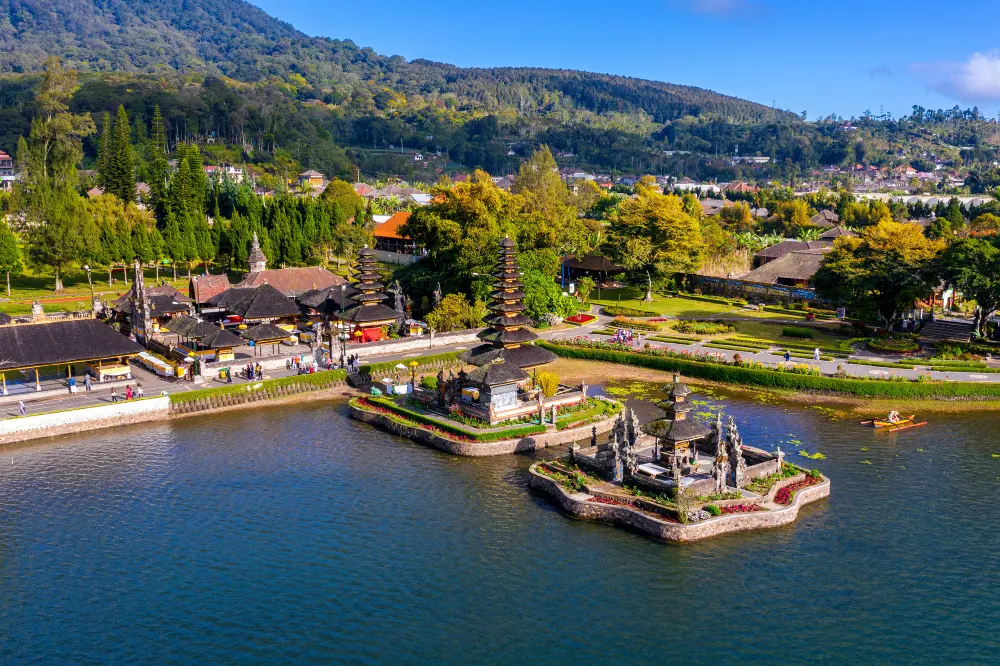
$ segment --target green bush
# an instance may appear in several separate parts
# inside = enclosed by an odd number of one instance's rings
[[[610,326],[617,328],[642,330],[643,331],[659,331],[661,328],[661,324],[637,319],[632,319],[622,316],[616,316],[614,320],[611,322]]]
[[[700,335],[720,335],[734,332],[735,328],[731,325],[723,322],[700,320],[681,320],[672,324],[672,327],[680,333],[684,333]]]
[[[285,386],[298,385],[305,385],[320,388],[326,388],[334,383],[346,379],[346,370],[338,369],[327,371],[322,371],[310,374],[295,375],[286,377],[252,382],[234,383],[216,387],[169,394],[170,402],[176,404],[190,402],[203,398],[217,396],[244,394],[250,392],[266,391]],[[259,388],[251,388],[259,384]]]
[[[982,382],[943,382],[889,381],[872,379],[832,377],[706,362],[632,352],[562,345],[544,341],[537,344],[564,357],[608,362],[680,373],[690,377],[741,385],[758,386],[766,388],[825,392],[876,398],[924,398],[941,397],[964,398],[1000,398],[1000,383]]]
[[[814,337],[814,333],[812,329],[805,327],[795,327],[792,326],[788,327],[783,327],[782,330],[781,335],[785,337],[804,339],[811,339]]]
[[[436,376],[426,376],[421,379],[420,386],[425,389],[432,391],[436,391],[438,388],[438,380]]]
[[[721,515],[722,511],[717,505],[712,504],[708,504],[703,507],[705,511],[713,517]]]
[[[900,353],[913,352],[919,350],[919,345],[916,341],[909,338],[877,338],[868,341],[867,346],[873,351],[889,353]]]
[[[609,305],[604,307],[604,311],[611,316],[627,316],[650,317],[657,316],[657,313],[650,311],[643,310],[622,306],[615,305],[613,306]]]
[[[458,356],[460,352],[447,352],[445,353],[422,356],[406,360],[404,364],[408,364],[411,360],[415,360],[422,366],[438,363],[446,364],[459,362]],[[365,365],[360,367],[360,372],[363,376],[374,377],[385,374],[392,374],[395,370],[395,366],[400,362],[399,360]]]

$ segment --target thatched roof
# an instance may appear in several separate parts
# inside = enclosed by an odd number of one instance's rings
[[[496,359],[477,368],[467,375],[467,379],[474,383],[487,386],[494,386],[527,380],[530,376],[515,364],[506,362],[502,359]]]
[[[198,345],[212,349],[232,348],[241,346],[245,344],[245,340],[231,331],[217,327],[213,327],[213,331],[206,334],[198,340]]]
[[[512,348],[497,347],[492,344],[484,344],[473,348],[459,356],[461,360],[471,365],[481,366],[497,359],[502,359],[506,362],[520,368],[532,367],[549,363],[557,359],[557,355],[550,351],[530,344],[523,344],[518,347]]]
[[[292,300],[284,295],[274,287],[268,284],[264,284],[254,289],[241,289],[244,296],[234,303],[225,307],[227,311],[244,319],[271,319],[283,317],[288,317],[300,314],[300,309]]]
[[[710,428],[693,419],[686,418],[679,420],[659,419],[646,424],[640,428],[646,434],[671,442],[685,442],[707,437],[711,432]]]
[[[578,258],[576,257],[569,257],[565,262],[565,266],[572,269],[583,270],[613,274],[624,272],[624,268],[615,264],[602,255],[589,254]]]
[[[244,340],[258,342],[271,342],[281,340],[290,337],[291,333],[271,323],[264,323],[243,331],[240,335]]]
[[[744,281],[765,284],[775,284],[781,279],[799,281],[810,281],[819,268],[825,254],[830,248],[823,248],[791,252],[743,275],[740,279]]]
[[[99,359],[137,355],[142,351],[142,347],[96,319],[71,319],[32,324],[0,326],[0,370],[49,365],[59,365]]]

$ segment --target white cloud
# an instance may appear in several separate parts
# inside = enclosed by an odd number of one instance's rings
[[[911,66],[911,70],[922,80],[928,88],[965,102],[995,101],[1000,99],[1000,50],[992,50],[984,53],[977,52],[972,54],[966,62],[917,63]]]

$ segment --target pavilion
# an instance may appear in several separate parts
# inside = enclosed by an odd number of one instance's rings
[[[272,345],[272,355],[275,351],[275,347],[292,336],[290,332],[271,323],[262,323],[241,332],[240,337],[253,347],[255,351],[255,355],[260,355],[261,346],[268,344]]]
[[[8,394],[8,378],[15,373],[23,374],[26,380],[34,379],[34,391],[41,391],[41,376],[47,372],[52,376],[64,376],[68,379],[89,372],[100,381],[117,378],[131,378],[129,360],[143,351],[139,345],[100,321],[92,318],[50,320],[43,319],[30,323],[0,325],[0,390],[4,396]]]
[[[643,432],[656,438],[656,448],[653,459],[660,460],[665,456],[673,468],[689,466],[696,461],[697,451],[695,444],[700,440],[707,438],[712,432],[708,427],[688,416],[693,407],[686,399],[692,393],[691,389],[675,375],[673,383],[664,387],[668,394],[668,399],[660,402],[657,406],[664,410],[666,416],[646,424],[641,428]]]

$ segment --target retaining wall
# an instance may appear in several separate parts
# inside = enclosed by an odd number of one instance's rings
[[[97,429],[165,419],[169,415],[170,403],[168,396],[161,396],[152,398],[43,414],[0,420],[0,443],[6,444],[45,437],[69,434]]]
[[[320,385],[303,383],[284,384],[271,387],[264,385],[257,389],[253,388],[256,384],[248,383],[239,386],[243,390],[219,392],[192,400],[171,403],[169,407],[169,414],[174,415],[191,414],[209,410],[226,408],[261,401],[304,393],[320,391],[339,386],[347,385],[345,381],[339,380]]]
[[[598,423],[575,428],[538,434],[516,439],[504,440],[493,442],[469,442],[453,440],[420,427],[404,425],[383,414],[368,411],[352,404],[349,408],[351,417],[358,420],[451,454],[470,457],[483,457],[532,451],[566,444],[590,438],[592,431],[592,427],[596,425],[598,434],[606,433],[613,428],[615,418],[612,417]]]
[[[587,501],[589,495],[584,493],[569,493],[557,482],[537,472],[534,464],[530,469],[530,487],[551,497],[566,513],[582,519],[595,520],[634,530],[665,542],[687,542],[700,540],[726,533],[770,528],[786,525],[796,520],[800,507],[828,496],[830,492],[830,481],[825,476],[821,484],[802,489],[795,493],[790,504],[784,508],[750,513],[725,515],[687,524],[665,522],[628,507],[596,503]],[[790,479],[783,485],[794,482]]]

